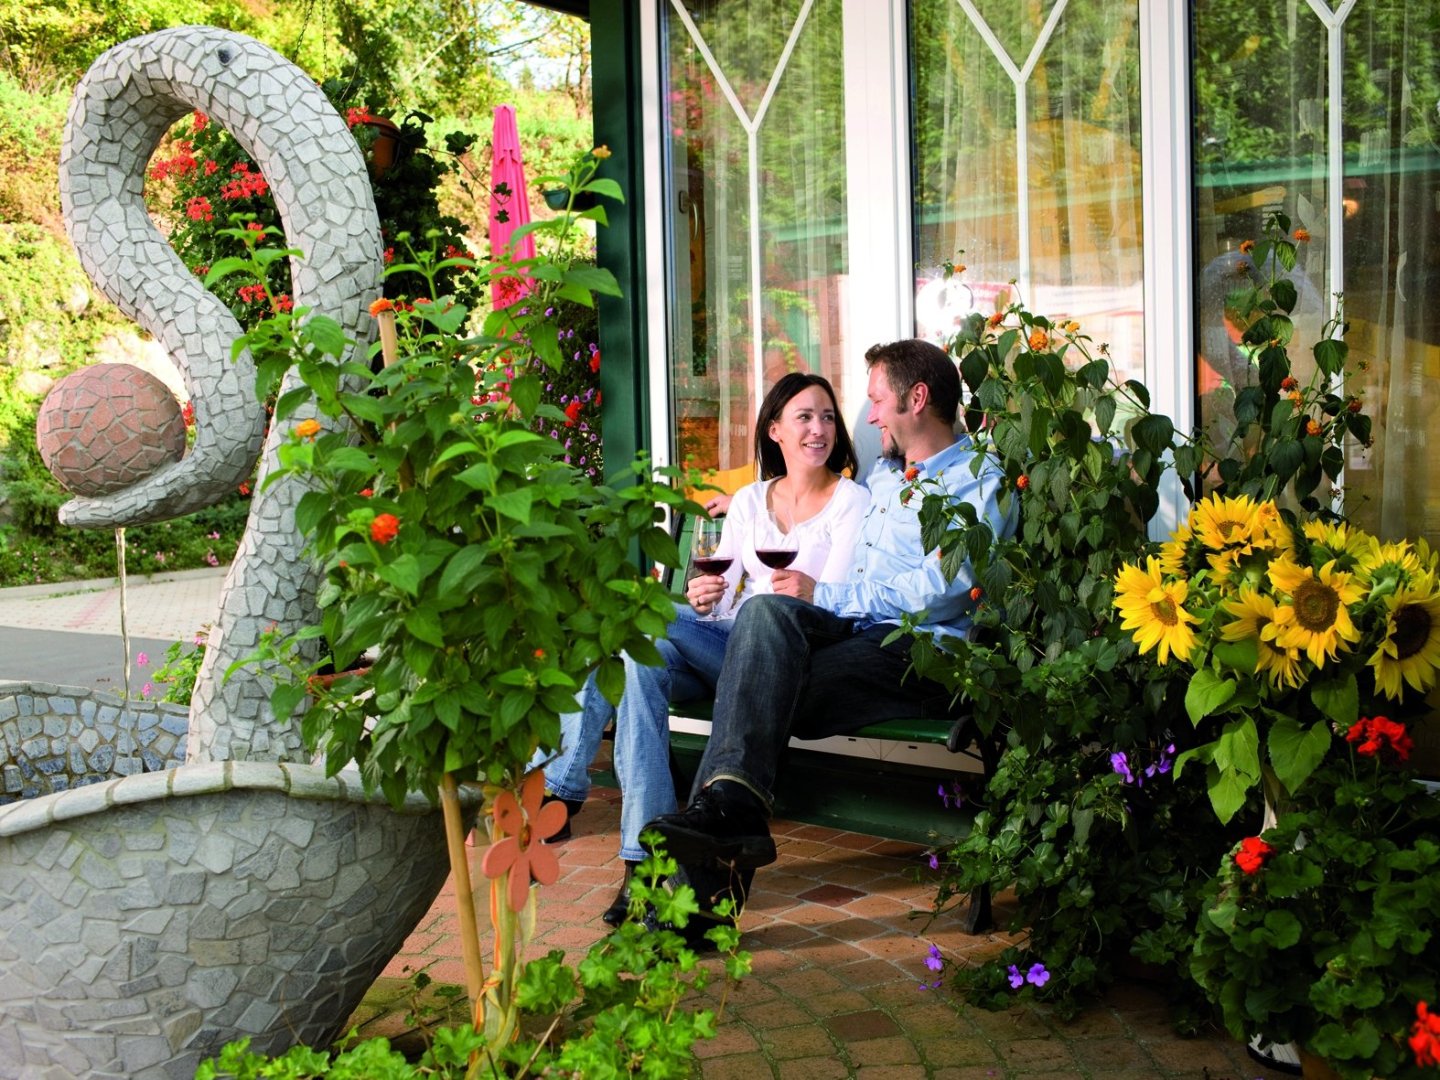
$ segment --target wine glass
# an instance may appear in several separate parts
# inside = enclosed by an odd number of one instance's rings
[[[691,567],[699,573],[709,575],[723,575],[730,567],[734,560],[733,554],[723,548],[723,521],[705,517],[694,518],[691,551]],[[718,620],[718,601],[710,613],[699,618],[710,620]]]
[[[767,511],[756,517],[754,525],[754,544],[756,556],[761,563],[773,570],[783,569],[791,565],[798,554],[798,538],[795,534],[790,516],[781,511]]]

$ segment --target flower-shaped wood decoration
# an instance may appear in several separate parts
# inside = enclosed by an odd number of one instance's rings
[[[526,904],[531,879],[543,885],[552,884],[558,877],[559,866],[556,853],[540,842],[558,832],[567,820],[567,809],[559,800],[543,805],[544,777],[540,769],[529,774],[523,784],[519,804],[510,790],[500,793],[494,803],[495,839],[482,858],[481,867],[486,877],[493,879],[511,870],[508,892],[509,906],[518,913]]]

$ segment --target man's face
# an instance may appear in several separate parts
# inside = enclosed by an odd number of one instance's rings
[[[867,393],[871,406],[867,419],[869,423],[877,427],[880,433],[882,454],[886,459],[903,463],[905,459],[905,446],[908,434],[913,424],[914,417],[904,401],[898,398],[892,388],[886,371],[882,365],[877,364],[870,369]]]

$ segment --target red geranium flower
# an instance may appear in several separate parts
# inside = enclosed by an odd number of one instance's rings
[[[600,358],[600,353],[598,350],[592,353],[590,361],[590,370],[594,373],[598,373],[601,361]]]
[[[1416,1007],[1416,1019],[1408,1042],[1414,1054],[1417,1067],[1440,1066],[1440,1013],[1430,1012],[1427,1002],[1419,1001]]]
[[[567,404],[564,411],[567,417],[566,426],[574,426],[583,407],[581,402],[576,399]]]
[[[1242,871],[1248,875],[1253,875],[1262,867],[1265,861],[1273,852],[1273,848],[1258,837],[1248,837],[1241,841],[1240,849],[1234,856],[1236,862]]]
[[[1346,741],[1355,746],[1356,753],[1365,756],[1376,756],[1383,751],[1393,755],[1398,762],[1405,762],[1413,748],[1413,740],[1407,733],[1404,725],[1381,716],[1370,718],[1360,718],[1345,734]]]
[[[388,544],[396,537],[401,522],[394,514],[383,513],[376,516],[371,523],[370,532],[372,539],[381,544]]]

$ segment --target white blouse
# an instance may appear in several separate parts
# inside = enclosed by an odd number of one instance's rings
[[[798,555],[787,569],[802,572],[817,581],[843,581],[853,562],[859,528],[869,502],[869,491],[847,478],[841,477],[823,511],[795,525],[792,531],[798,542]],[[754,523],[767,511],[769,488],[778,478],[748,484],[735,493],[725,516],[720,551],[738,557],[724,575],[729,588],[715,612],[722,619],[734,618],[741,603],[753,596],[772,592],[771,580],[772,570],[757,558],[754,540]]]

